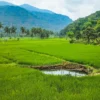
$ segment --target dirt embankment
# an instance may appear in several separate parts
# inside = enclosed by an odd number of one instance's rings
[[[88,68],[84,65],[75,63],[68,62],[64,62],[63,64],[52,65],[44,66],[28,66],[31,68],[42,70],[50,70],[63,69],[74,71],[83,72],[88,74],[93,72],[93,69]]]

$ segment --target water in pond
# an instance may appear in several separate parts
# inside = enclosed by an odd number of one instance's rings
[[[86,76],[86,74],[84,73],[72,71],[64,70],[46,70],[42,71],[44,74],[55,75],[68,75],[80,77],[82,76]]]

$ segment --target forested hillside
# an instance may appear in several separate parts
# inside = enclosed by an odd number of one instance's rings
[[[84,18],[81,18],[77,20],[71,24],[67,26],[67,27],[62,30],[61,29],[60,35],[66,35],[67,33],[67,36],[71,37],[69,38],[83,39],[87,40],[88,43],[92,42],[90,41],[94,42],[95,42],[95,41],[99,43],[100,42],[99,37],[100,39],[100,11],[95,12],[97,13],[91,14],[91,15]]]

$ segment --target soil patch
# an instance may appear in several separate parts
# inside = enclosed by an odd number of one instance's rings
[[[87,66],[80,64],[68,62],[64,62],[63,64],[49,65],[45,66],[28,66],[31,68],[42,70],[53,70],[64,69],[72,71],[76,71],[81,72],[88,74],[92,73],[93,71],[93,69],[92,68],[88,68]]]

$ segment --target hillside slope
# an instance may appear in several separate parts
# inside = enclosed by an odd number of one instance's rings
[[[19,6],[11,5],[10,3],[4,2],[2,3],[1,1],[0,4],[2,4],[2,6],[0,6],[0,22],[2,22],[4,26],[9,26],[13,25],[17,27],[18,28],[22,26],[29,28],[34,27],[39,27],[44,28],[50,30],[56,31],[60,31],[62,29],[67,25],[68,25],[73,21],[67,16],[66,16],[59,14],[54,13],[51,11],[40,9],[36,8],[29,5],[27,6],[31,8],[32,7],[32,10],[32,11],[29,10]],[[34,11],[33,9],[34,8]]]
[[[61,30],[60,34],[65,35],[67,31],[68,32],[71,31],[75,33],[76,34],[80,32],[82,33],[82,31],[84,31],[87,27],[91,27],[91,28],[95,29],[97,24],[99,23],[100,19],[100,11],[98,11],[84,18],[81,18],[75,21],[69,25],[67,26],[62,30]]]
[[[49,10],[44,9],[40,9],[36,7],[26,4],[21,5],[19,6],[29,11],[34,12],[32,11],[45,13],[51,13],[49,14],[55,13]]]
[[[2,1],[0,1],[0,6],[1,6],[11,5],[9,6],[14,5],[14,4],[8,2]]]

